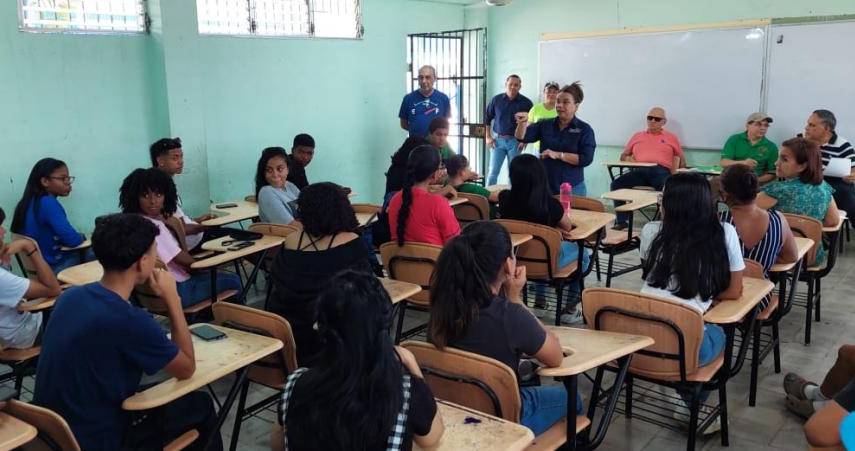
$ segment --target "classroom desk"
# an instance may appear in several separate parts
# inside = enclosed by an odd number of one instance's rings
[[[437,407],[445,428],[443,436],[437,445],[428,449],[435,451],[476,451],[485,450],[508,451],[519,451],[525,449],[534,437],[532,431],[524,426],[449,402],[437,399]],[[414,451],[426,449],[419,446],[414,441],[413,446]]]
[[[611,179],[613,181],[618,177],[624,174],[625,170],[630,170],[634,168],[647,167],[653,167],[658,165],[653,163],[630,161],[610,161],[604,163]],[[615,175],[612,168],[618,168],[618,173]]]
[[[191,266],[191,269],[198,270],[209,270],[211,275],[212,293],[212,299],[215,299],[218,292],[216,286],[217,266],[234,261],[253,254],[260,253],[259,262],[263,261],[270,249],[280,246],[285,241],[285,237],[269,235],[265,235],[261,238],[253,241],[253,245],[242,249],[232,251],[223,246],[222,242],[232,239],[228,236],[206,242],[202,244],[202,250],[219,252],[212,256],[195,261]],[[243,304],[249,287],[251,286],[257,276],[260,265],[256,263],[243,288],[239,302]]]
[[[363,228],[372,224],[377,221],[378,217],[378,213],[356,213],[356,218],[360,228]]]
[[[621,388],[633,353],[654,344],[654,339],[644,336],[558,326],[546,327],[558,337],[565,354],[561,367],[551,368],[541,368],[537,371],[540,376],[561,378],[567,390],[568,399],[567,430],[567,447],[575,450],[577,433],[585,429],[593,420],[597,402],[590,400],[587,415],[577,419],[576,408],[578,385],[578,375],[617,359],[620,367],[613,386]],[[621,390],[614,390],[610,396],[594,437],[587,445],[586,449],[596,448],[604,438]],[[595,399],[599,391],[599,384],[596,380],[591,400]],[[586,441],[590,434],[585,434]]]
[[[690,173],[692,172],[701,174],[708,177],[713,177],[720,176],[722,169],[718,169],[717,167],[693,167],[689,168],[678,168],[677,172],[683,173],[687,172]]]
[[[18,312],[35,312],[44,310],[54,307],[57,297],[52,297],[50,298],[40,298],[28,300],[22,302],[18,304],[17,309]]]
[[[73,266],[66,269],[57,274],[57,278],[60,282],[76,286],[84,285],[90,283],[100,280],[103,275],[103,269],[101,265],[96,259],[92,261]]]
[[[256,202],[244,200],[238,200],[240,201],[216,203],[211,205],[211,213],[218,217],[201,222],[201,225],[208,226],[220,226],[258,217],[259,213],[259,208]],[[215,206],[229,203],[237,204],[237,207],[227,208],[218,208]]]
[[[279,340],[217,325],[210,325],[228,335],[224,339],[206,342],[195,336],[192,336],[196,362],[196,369],[192,377],[184,380],[168,379],[130,397],[123,402],[122,408],[131,411],[146,410],[162,406],[191,392],[206,386],[232,373],[238,373],[226,398],[218,412],[217,424],[212,433],[218,433],[245,379],[249,365],[283,348],[283,343]],[[212,437],[200,437],[207,444]],[[193,328],[201,326],[197,324]]]
[[[392,304],[396,304],[401,301],[406,299],[422,291],[422,289],[419,285],[403,281],[396,280],[384,277],[378,277],[381,283],[391,298]]]
[[[511,242],[513,249],[533,239],[533,236],[530,234],[523,234],[511,233]]]
[[[615,220],[615,215],[610,213],[575,209],[570,208],[569,215],[573,228],[570,232],[562,231],[562,234],[565,240],[574,241],[581,241],[606,226],[610,223]]]
[[[614,191],[608,192],[602,195],[603,198],[624,203],[615,207],[615,212],[621,212],[630,213],[627,230],[627,241],[632,239],[634,216],[634,212],[639,211],[643,214],[645,213],[641,209],[658,204],[660,192],[643,190],[629,189],[620,189]],[[652,221],[656,216],[647,218]]]
[[[468,199],[461,197],[454,197],[452,198],[448,198],[449,205],[453,207],[454,206],[462,204],[468,202]]]
[[[509,190],[511,189],[511,185],[507,184],[499,184],[495,185],[491,185],[486,187],[485,188],[492,193],[495,192],[500,192],[504,190]]]
[[[814,241],[808,238],[795,236],[797,251],[797,257],[795,261],[790,263],[776,263],[772,265],[769,271],[769,277],[774,282],[778,281],[779,287],[779,306],[775,314],[779,318],[789,312],[794,298],[795,288],[801,272],[805,265],[803,261],[805,256],[814,245]],[[786,273],[790,273],[788,278]]]
[[[27,443],[34,439],[38,433],[37,429],[33,426],[23,421],[4,412],[0,412],[0,450],[9,450],[14,449]]]
[[[85,250],[91,247],[91,240],[89,239],[85,239],[81,244],[75,247],[62,246],[59,248],[63,251]]]

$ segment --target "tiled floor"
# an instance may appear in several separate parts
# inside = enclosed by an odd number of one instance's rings
[[[740,373],[727,384],[730,417],[730,448],[722,448],[719,433],[699,441],[697,449],[805,450],[806,446],[801,427],[803,421],[786,411],[781,381],[786,372],[795,371],[812,380],[820,380],[834,361],[837,348],[842,344],[855,342],[855,329],[851,330],[846,326],[855,323],[855,288],[853,272],[855,257],[855,244],[851,244],[846,253],[840,256],[835,269],[823,282],[822,322],[814,324],[811,346],[803,346],[804,308],[795,306],[781,324],[782,346],[782,374],[773,373],[771,354],[764,362],[760,369],[757,405],[753,408],[748,406],[749,367],[747,362]],[[650,450],[661,451],[685,449],[685,434],[616,414],[600,450]],[[265,412],[257,418],[250,419],[242,425],[238,449],[245,450],[269,449],[273,412]],[[613,287],[637,290],[640,286],[640,272],[634,272],[613,280]],[[220,399],[224,399],[233,380],[230,376],[213,385]],[[258,288],[251,290],[249,304],[259,306],[263,298],[264,289],[262,280]],[[228,447],[234,421],[232,412],[222,429],[222,437]],[[272,391],[252,385],[249,403],[269,395]],[[580,386],[585,399],[590,391],[590,384],[580,378]],[[408,315],[408,322],[424,321],[424,314]],[[600,285],[593,274],[587,278],[587,286]],[[552,315],[537,311],[544,321],[551,323]],[[24,385],[31,387],[33,379],[28,379]],[[637,390],[636,396],[643,396],[643,390]],[[29,399],[30,393],[24,393],[24,399]],[[716,400],[718,396],[714,395],[709,399]],[[799,290],[804,291],[802,283]]]

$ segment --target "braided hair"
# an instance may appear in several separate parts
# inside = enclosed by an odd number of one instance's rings
[[[402,203],[398,214],[397,223],[397,241],[399,246],[403,246],[407,219],[409,216],[413,198],[412,189],[415,184],[426,181],[439,169],[441,160],[438,149],[430,145],[423,145],[413,149],[407,162],[407,166],[405,178],[402,190]]]

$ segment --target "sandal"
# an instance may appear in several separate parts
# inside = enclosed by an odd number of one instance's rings
[[[806,399],[804,388],[808,385],[817,385],[814,383],[809,381],[794,373],[787,373],[783,381],[783,386],[786,394],[802,400]]]
[[[800,399],[788,394],[785,402],[788,410],[806,420],[812,416],[815,412],[814,406],[812,401],[805,399]]]

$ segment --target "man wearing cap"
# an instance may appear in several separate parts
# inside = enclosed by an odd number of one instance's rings
[[[611,182],[611,190],[630,188],[637,186],[649,186],[658,191],[662,189],[667,178],[679,168],[684,157],[683,151],[677,137],[664,129],[667,119],[664,108],[654,107],[646,115],[647,129],[636,133],[631,137],[620,157],[621,161],[626,161],[648,163],[655,163],[657,166],[634,168]],[[613,229],[622,230],[627,228],[630,213],[617,213],[617,219]]]
[[[761,184],[767,183],[775,179],[775,163],[778,157],[778,151],[777,146],[765,137],[769,126],[774,120],[764,113],[757,112],[750,114],[746,121],[746,131],[732,136],[727,140],[721,153],[721,166],[726,167],[736,164],[744,164],[753,169]]]
[[[491,166],[487,185],[495,185],[500,171],[506,157],[509,162],[521,152],[525,144],[520,142],[515,137],[516,123],[515,114],[520,113],[529,113],[533,106],[532,101],[520,93],[521,85],[521,78],[517,75],[511,75],[507,77],[505,85],[506,91],[493,97],[487,106],[485,113],[485,121],[488,131],[485,137],[487,149],[492,149]]]
[[[308,166],[313,158],[315,149],[315,142],[312,136],[308,134],[302,133],[294,137],[291,153],[288,158],[289,173],[288,171],[287,181],[292,183],[301,190],[306,187],[309,183],[306,176],[305,167]]]
[[[408,131],[410,136],[426,137],[428,133],[428,126],[435,117],[451,117],[451,111],[450,100],[446,94],[434,89],[436,78],[436,71],[434,67],[426,65],[419,69],[418,74],[419,89],[415,90],[404,97],[399,110],[400,127]]]

